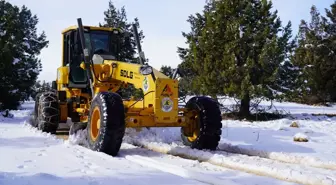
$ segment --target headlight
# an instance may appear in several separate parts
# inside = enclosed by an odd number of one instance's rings
[[[104,60],[103,57],[97,54],[94,54],[92,58],[93,63],[96,64],[103,64]]]
[[[153,68],[152,67],[147,65],[144,65],[140,67],[140,74],[144,75],[148,75],[152,73],[153,72]]]

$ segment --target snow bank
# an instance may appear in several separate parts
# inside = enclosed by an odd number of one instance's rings
[[[333,143],[336,143],[336,122],[335,118],[328,118],[318,117],[320,118],[312,117],[311,119],[295,120],[284,119],[264,122],[255,122],[233,121],[229,120],[223,121],[223,126],[225,125],[219,147],[220,149],[228,152],[237,153],[261,157],[280,161],[284,162],[300,164],[315,167],[336,170],[336,157],[334,154],[336,147]],[[309,142],[304,142],[302,143],[293,141],[293,138],[299,135],[304,135],[302,136],[309,138]],[[299,128],[291,127],[292,122],[297,122],[300,126]]]
[[[23,105],[22,110],[16,111],[10,111],[15,115],[14,119],[0,119],[0,184],[23,185],[43,185],[47,184],[52,185],[108,185],[112,184],[127,185],[131,184],[144,185],[158,184],[163,185],[177,184],[190,185],[213,184],[226,184],[230,185],[239,184],[259,184],[294,185],[271,178],[263,177],[219,167],[215,168],[208,163],[199,163],[193,160],[187,160],[177,157],[157,153],[141,148],[128,146],[124,142],[121,148],[120,155],[116,157],[112,157],[102,153],[93,151],[77,145],[82,142],[84,132],[78,134],[72,137],[67,141],[56,138],[56,136],[41,132],[30,126],[27,121],[34,105],[32,102],[30,109],[26,110],[27,106]],[[163,133],[168,136],[170,132],[158,132],[156,133]],[[155,136],[159,139],[159,134]]]

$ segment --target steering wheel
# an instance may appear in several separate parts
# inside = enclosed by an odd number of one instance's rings
[[[102,50],[107,52],[105,49],[105,43],[103,41],[96,39],[95,41],[94,39],[95,52]]]
[[[99,49],[95,49],[94,54],[104,54],[109,52],[104,49],[100,48]]]

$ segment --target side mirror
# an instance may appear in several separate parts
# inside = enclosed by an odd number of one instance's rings
[[[52,81],[51,89],[52,87],[52,89],[57,91],[57,82],[56,81]]]
[[[144,75],[148,75],[152,73],[153,72],[153,68],[151,66],[147,65],[142,65],[144,66],[141,66],[139,70],[140,74]]]

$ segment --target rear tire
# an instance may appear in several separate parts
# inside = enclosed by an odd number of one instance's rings
[[[32,118],[31,121],[31,125],[36,128],[38,127],[38,114],[39,100],[42,93],[38,93],[37,95],[36,93],[35,100],[34,113]]]
[[[44,132],[55,134],[58,128],[60,119],[59,112],[59,105],[58,98],[55,92],[45,92],[41,94],[39,98],[38,105],[37,111],[38,109],[37,118],[37,123],[38,129],[42,130]]]
[[[115,93],[106,92],[102,92],[97,95],[92,101],[90,109],[90,114],[87,126],[87,135],[88,145],[90,149],[108,154],[108,155],[115,156],[117,155],[120,149],[121,145],[125,132],[125,114],[123,102],[121,96]]]
[[[193,97],[187,102],[186,107],[188,111],[197,111],[199,119],[198,120],[198,126],[196,132],[197,132],[196,137],[192,139],[189,137],[184,135],[183,126],[181,129],[181,137],[184,144],[193,148],[202,150],[203,149],[216,150],[220,140],[221,131],[222,125],[221,120],[222,122],[221,112],[217,103],[213,99],[206,97]]]

